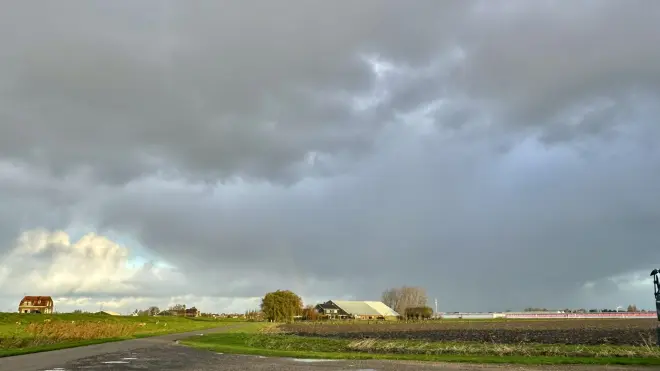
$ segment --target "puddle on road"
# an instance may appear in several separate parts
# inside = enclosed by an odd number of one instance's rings
[[[292,358],[290,359],[296,362],[310,363],[323,362],[335,362],[338,360],[326,359],[306,359]]]
[[[127,364],[130,362],[126,361],[105,361],[101,363],[105,364]]]

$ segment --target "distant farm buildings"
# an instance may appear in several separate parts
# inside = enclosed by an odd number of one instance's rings
[[[380,301],[335,301],[331,300],[324,303],[319,304],[315,307],[318,313],[330,319],[349,319],[372,320],[396,320],[401,316],[392,309]]]
[[[18,308],[18,313],[34,313],[49,314],[53,313],[54,305],[52,298],[49,296],[25,296],[21,301]]]

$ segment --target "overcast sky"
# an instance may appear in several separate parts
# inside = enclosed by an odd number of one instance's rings
[[[90,1],[16,1],[2,5],[0,28],[0,310],[14,310],[23,294],[55,296],[59,310],[106,308],[124,312],[154,304],[161,306],[181,302],[205,311],[241,311],[258,307],[259,297],[274,289],[292,289],[308,303],[336,298],[378,301],[383,290],[398,285],[420,285],[447,311],[496,311],[530,306],[606,308],[635,304],[642,309],[654,306],[650,269],[660,268],[660,103],[659,3],[650,1],[388,1],[384,0]]]

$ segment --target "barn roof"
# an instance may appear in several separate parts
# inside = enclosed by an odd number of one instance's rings
[[[367,301],[366,303],[375,309],[384,316],[399,316],[399,313],[398,313],[388,306],[382,302],[378,301]]]
[[[379,316],[389,317],[392,316],[398,316],[399,314],[380,301],[331,301],[347,313],[354,315]]]

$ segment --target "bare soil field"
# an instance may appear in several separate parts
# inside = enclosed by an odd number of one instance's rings
[[[532,321],[518,320],[486,321],[432,321],[416,323],[365,323],[353,322],[342,324],[317,322],[288,324],[280,326],[282,332],[296,335],[348,339],[418,340],[461,342],[482,342],[505,344],[535,343],[540,344],[593,345],[631,345],[642,346],[655,344],[657,320],[653,319],[571,319],[567,320],[536,320]]]

